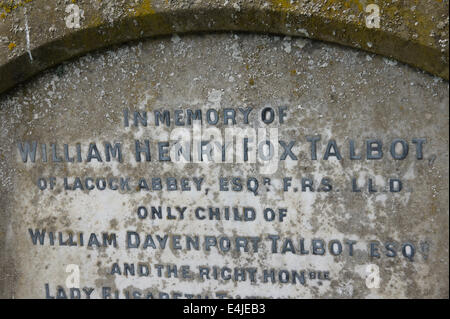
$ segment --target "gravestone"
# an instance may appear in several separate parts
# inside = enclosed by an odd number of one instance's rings
[[[5,54],[1,64],[0,126],[1,219],[0,238],[1,296],[5,298],[439,298],[448,298],[448,69],[448,40],[441,48],[423,41],[425,32],[402,34],[403,30],[385,16],[378,28],[358,23],[365,15],[347,18],[356,12],[368,13],[353,5],[334,14],[343,19],[333,19],[309,4],[271,1],[250,7],[235,1],[214,4],[206,13],[201,7],[182,6],[184,2],[132,1],[132,10],[111,2],[103,7],[79,0],[77,7],[31,1],[4,8],[3,25],[23,25],[17,41],[6,28]],[[421,21],[441,37],[448,37],[448,23],[441,7],[420,6],[412,11],[415,19],[431,12],[445,24],[430,28],[429,21]],[[65,18],[78,7],[82,9],[79,27],[67,27]],[[386,45],[388,37],[411,45],[401,48]],[[350,40],[339,34],[344,27],[353,28]],[[432,53],[439,61],[411,60]],[[42,21],[42,12],[55,12],[49,21]],[[223,31],[214,33],[183,34],[187,31]],[[409,11],[398,8],[402,18],[409,19]],[[103,43],[86,38],[95,34]],[[381,14],[392,14],[387,6]],[[325,28],[329,22],[336,33]],[[419,70],[394,58],[428,71]],[[114,46],[91,52],[108,44]],[[143,38],[150,35],[163,35],[157,38]]]

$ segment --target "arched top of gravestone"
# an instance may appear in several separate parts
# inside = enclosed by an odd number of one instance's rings
[[[0,89],[1,93],[41,71],[66,60],[93,50],[136,39],[177,33],[198,32],[234,31],[275,33],[291,36],[301,36],[345,45],[390,57],[414,66],[448,80],[449,45],[448,40],[449,24],[447,0],[387,0],[255,0],[251,1],[233,0],[132,0],[117,1],[81,0],[48,1],[44,0],[0,0]]]

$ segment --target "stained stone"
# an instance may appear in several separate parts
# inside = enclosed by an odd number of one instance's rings
[[[412,6],[385,1],[381,5],[382,23],[376,27],[367,24],[367,7],[347,3],[344,11],[339,1],[209,1],[79,1],[67,4],[38,0],[0,2],[0,245],[0,298],[448,298],[449,180],[448,2],[422,1]],[[77,8],[83,9],[78,27],[66,15]]]
[[[94,298],[112,297],[195,298],[277,297],[292,298],[364,298],[446,297],[448,289],[448,255],[448,82],[379,56],[306,39],[234,33],[230,34],[196,35],[151,39],[80,57],[48,71],[1,97],[2,272],[11,280],[2,280],[2,296],[20,298],[86,297],[83,288]],[[217,159],[203,149],[195,160],[195,133],[208,142],[216,134],[240,127],[234,147],[226,149]],[[194,122],[177,126],[175,116],[186,119],[187,110],[216,111],[221,119],[216,125]],[[179,136],[192,134],[190,160],[176,162],[172,150]],[[254,143],[261,133],[244,135],[244,129],[266,129],[274,158],[266,163],[261,160],[271,151]],[[67,286],[68,264],[79,268],[79,287]],[[170,114],[169,124],[155,125],[154,113]],[[223,121],[226,109],[234,111],[235,123]],[[265,124],[260,117],[264,110],[275,119]],[[134,114],[146,114],[147,122],[134,121]]]

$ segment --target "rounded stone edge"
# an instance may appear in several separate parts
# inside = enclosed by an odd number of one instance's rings
[[[174,34],[208,32],[244,32],[277,34],[289,36],[299,36],[334,43],[385,56],[413,66],[447,80],[449,79],[448,38],[447,46],[443,48],[426,40],[415,33],[396,30],[389,28],[367,28],[360,17],[349,22],[348,14],[327,14],[322,11],[315,12],[298,6],[293,7],[286,4],[268,8],[257,3],[252,6],[236,6],[234,2],[229,5],[201,4],[190,8],[165,6],[153,7],[154,1],[143,0],[139,7],[134,7],[118,18],[108,21],[101,14],[101,8],[92,9],[83,26],[78,29],[62,28],[57,35],[45,34],[46,27],[55,21],[46,21],[42,20],[42,10],[29,9],[27,15],[26,6],[39,6],[40,0],[28,1],[11,14],[16,22],[23,15],[29,24],[45,24],[40,30],[43,36],[29,45],[29,34],[25,34],[26,40],[21,41],[20,53],[5,59],[0,57],[0,94],[46,69],[65,61],[92,51],[134,40]],[[0,35],[5,28],[0,28]],[[270,1],[283,3],[287,1]],[[448,7],[448,2],[443,8]]]

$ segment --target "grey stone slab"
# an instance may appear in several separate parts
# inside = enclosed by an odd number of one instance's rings
[[[448,298],[448,82],[398,62],[374,54],[297,37],[220,33],[208,35],[173,36],[133,43],[84,56],[47,71],[0,97],[0,177],[1,207],[0,239],[1,297],[37,298],[70,296],[70,266],[79,268],[79,288],[93,288],[91,297],[138,295],[145,297],[200,297],[365,298]],[[166,143],[173,146],[178,138],[194,137],[200,128],[205,142],[238,129],[234,152],[239,156],[228,162],[196,162],[194,151],[188,163],[176,162],[174,153],[166,152]],[[270,153],[260,144],[265,129],[275,151],[269,162],[261,160]],[[142,149],[148,139],[151,152],[149,163],[141,152],[141,162],[136,161],[136,140]],[[121,157],[105,151],[105,143],[120,143]],[[156,111],[170,114],[170,125],[155,123]],[[147,112],[147,126],[134,126],[134,111],[142,115]],[[198,128],[186,120],[201,111],[202,125]],[[36,161],[25,155],[26,142],[31,149],[36,142]],[[274,121],[267,124],[260,119],[263,111],[274,114]],[[125,263],[135,267],[136,275],[125,275]],[[242,112],[251,109],[247,121]],[[247,141],[248,159],[243,158]],[[161,206],[161,218],[154,212]],[[169,190],[176,180],[177,190]],[[316,138],[316,153],[311,149]],[[48,157],[43,161],[43,146]],[[382,154],[375,150],[380,143]],[[141,241],[135,249],[137,235]],[[224,125],[225,114],[230,122]],[[217,112],[218,124],[213,123]]]

